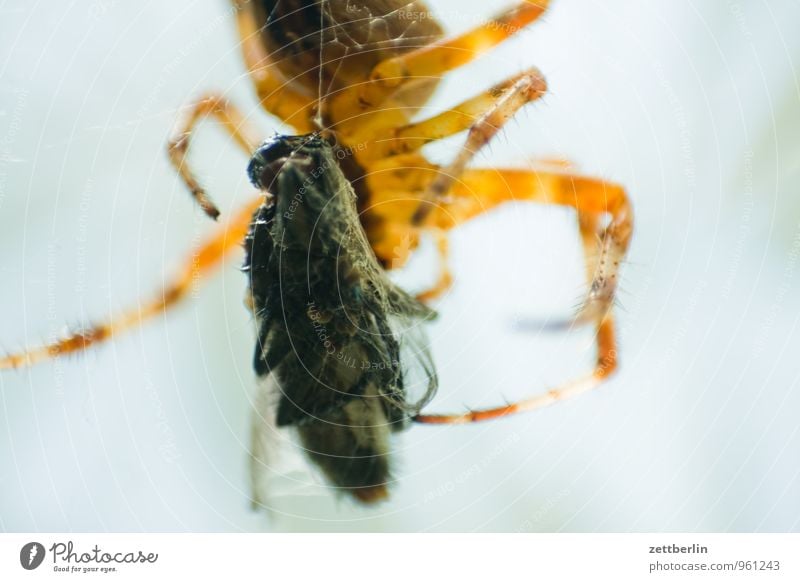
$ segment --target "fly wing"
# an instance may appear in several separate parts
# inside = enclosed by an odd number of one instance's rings
[[[402,379],[403,393],[384,392],[384,396],[395,407],[403,411],[406,416],[412,417],[418,414],[433,398],[438,388],[438,380],[423,320],[402,315],[394,315],[391,319],[391,326],[395,335],[399,340],[399,348],[400,360],[392,364],[399,366]]]
[[[278,498],[289,496],[324,496],[324,488],[314,479],[302,457],[296,451],[298,447],[287,447],[283,446],[292,437],[277,427],[276,416],[276,403],[280,392],[277,381],[272,374],[258,378],[258,387],[253,403],[251,427],[250,461],[249,465],[251,493],[251,504],[254,509],[261,508],[270,509]]]

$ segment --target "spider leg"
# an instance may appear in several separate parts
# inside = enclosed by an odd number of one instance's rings
[[[622,186],[595,178],[557,171],[505,170],[476,170],[466,171],[451,193],[453,199],[430,219],[441,228],[460,223],[506,201],[517,200],[569,206],[576,209],[586,263],[587,277],[590,282],[589,291],[578,314],[578,321],[601,321],[610,311],[616,292],[620,265],[627,251],[633,231],[633,216],[630,202]]]
[[[375,144],[366,150],[367,159],[360,160],[367,170],[366,178],[370,195],[369,207],[371,215],[364,224],[374,251],[385,262],[389,256],[393,267],[402,265],[411,248],[405,245],[406,256],[397,257],[396,249],[405,247],[393,243],[397,232],[408,233],[409,229],[401,222],[397,211],[402,204],[413,211],[407,215],[401,210],[402,218],[415,227],[421,225],[431,211],[465,171],[465,167],[478,149],[487,143],[514,114],[520,108],[545,93],[546,85],[539,72],[533,69],[508,80],[450,110],[425,120],[407,125],[392,131],[392,137],[381,138],[379,132],[375,136]],[[455,159],[447,168],[443,169],[428,162],[418,151],[425,144],[459,132],[468,128],[469,132],[466,142]],[[381,204],[388,201],[389,220],[374,220],[375,216],[386,212],[387,208],[380,209]],[[389,241],[388,248],[382,241]],[[451,228],[446,222],[443,228]],[[420,198],[418,191],[424,192]]]
[[[544,93],[545,83],[537,71],[533,70],[520,76],[501,95],[497,100],[470,128],[465,142],[456,157],[447,167],[442,169],[426,190],[419,206],[411,218],[412,223],[416,225],[422,224],[437,202],[446,195],[456,180],[461,176],[469,162],[483,146],[487,144],[500,130],[505,123],[524,105],[538,98]]]
[[[251,223],[253,213],[263,201],[263,197],[258,197],[241,209],[224,228],[220,228],[218,232],[201,244],[188,259],[181,270],[169,281],[160,294],[147,301],[137,303],[137,307],[128,310],[109,320],[72,333],[55,342],[5,356],[0,358],[0,369],[7,369],[31,366],[43,361],[82,351],[95,345],[109,340],[117,334],[140,325],[146,320],[154,317],[185,299],[196,283],[209,274],[232,250],[240,248]]]
[[[598,326],[597,335],[598,354],[594,370],[590,373],[556,388],[535,396],[502,406],[454,414],[420,414],[412,419],[416,422],[427,424],[462,424],[490,420],[523,412],[528,412],[542,408],[563,400],[575,397],[589,391],[598,386],[609,376],[613,373],[617,366],[617,352],[612,318],[608,314]]]
[[[507,39],[538,18],[546,10],[549,0],[525,0],[459,36],[434,43],[383,61],[374,67],[367,82],[349,87],[333,98],[330,104],[330,111],[334,120],[349,120],[369,109],[380,108],[392,94],[396,93],[401,87],[416,80],[428,80],[441,77],[446,73],[466,64]],[[361,124],[355,120],[355,125]]]
[[[316,105],[316,101],[292,89],[270,62],[259,37],[259,31],[248,3],[243,0],[232,0],[236,13],[244,60],[263,108],[303,133],[313,131],[310,112]],[[197,202],[212,219],[219,217],[219,210],[204,190],[187,161],[189,145],[192,133],[198,122],[210,115],[217,117],[229,134],[249,157],[262,140],[251,129],[241,111],[220,95],[209,94],[197,101],[172,140],[168,144],[169,158]]]
[[[448,263],[449,246],[446,234],[442,229],[430,229],[436,240],[437,248],[439,255],[439,275],[438,279],[434,285],[428,289],[416,295],[417,300],[427,303],[437,298],[451,287],[453,282],[452,274],[449,268]]]
[[[368,157],[362,158],[362,163],[415,152],[430,143],[456,134],[465,130],[471,131],[460,155],[465,156],[464,150],[475,151],[488,141],[519,108],[543,95],[546,91],[546,81],[537,69],[529,69],[435,116],[399,127],[381,128],[376,129],[368,124],[362,135],[356,135],[350,140],[359,141],[375,141],[365,152]],[[467,162],[462,160],[462,166]]]
[[[309,133],[316,129],[311,122],[313,110],[316,106],[316,100],[293,89],[270,61],[260,37],[260,32],[248,0],[232,0],[236,13],[242,52],[245,63],[258,96],[264,109],[295,128],[300,133]]]
[[[568,206],[576,210],[585,253],[590,289],[579,314],[579,319],[598,321],[612,305],[616,288],[619,266],[628,248],[633,227],[633,217],[629,200],[622,186],[595,178],[547,168],[540,170],[514,169],[466,169],[450,191],[448,197],[432,210],[422,229],[434,228],[446,231],[505,202],[524,201]],[[419,194],[429,189],[430,185],[442,172],[421,156],[412,154],[388,159],[374,167],[367,179],[371,195],[368,206],[371,215],[368,235],[377,255],[385,262],[397,248],[399,239],[417,239],[420,228],[411,225],[411,218],[418,208]],[[608,216],[607,224],[600,220]]]
[[[245,121],[243,114],[234,106],[222,97],[218,95],[211,94],[202,98],[192,105],[190,113],[179,127],[175,137],[168,142],[168,149],[169,159],[189,189],[193,197],[206,214],[215,219],[219,216],[220,212],[198,181],[194,172],[187,161],[188,151],[192,135],[198,122],[210,115],[217,117],[231,137],[249,157],[261,141],[252,131]]]
[[[633,217],[629,199],[621,186],[593,178],[547,168],[540,171],[517,169],[466,169],[450,191],[448,200],[443,200],[431,213],[423,228],[450,229],[505,202],[512,201],[527,201],[568,206],[576,210],[584,252],[589,291],[577,316],[578,322],[595,322],[597,326],[597,358],[595,369],[589,374],[547,393],[506,406],[461,414],[421,415],[414,420],[429,423],[462,423],[489,419],[535,409],[589,390],[597,386],[616,369],[617,354],[611,310],[617,287],[619,267],[628,249],[633,227]],[[372,192],[380,193],[371,200],[383,233],[396,236],[403,226],[415,236],[417,231],[409,222],[417,207],[412,192],[424,192],[431,181],[435,180],[440,170],[418,155],[407,155],[401,160],[385,160],[381,169],[370,176]],[[391,246],[390,242],[379,240],[374,246],[379,249]]]

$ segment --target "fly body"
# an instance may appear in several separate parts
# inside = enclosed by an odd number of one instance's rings
[[[262,381],[271,375],[277,390],[277,426],[294,426],[309,457],[334,485],[367,502],[385,498],[390,474],[389,435],[407,426],[409,420],[431,396],[436,386],[435,372],[421,343],[408,344],[420,322],[433,317],[435,313],[392,283],[378,263],[358,219],[355,193],[339,167],[333,147],[315,134],[304,136],[278,136],[264,143],[255,153],[248,168],[252,183],[267,194],[265,203],[256,211],[246,242],[245,269],[250,279],[250,293],[259,335],[253,364]],[[423,399],[409,402],[410,368],[423,369]]]

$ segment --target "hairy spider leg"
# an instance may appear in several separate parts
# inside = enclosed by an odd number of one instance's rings
[[[536,409],[594,388],[613,372],[617,364],[613,318],[611,312],[617,287],[620,265],[626,254],[632,233],[633,218],[629,199],[621,186],[598,179],[547,168],[540,171],[520,169],[466,169],[450,191],[449,199],[441,202],[431,213],[425,225],[446,231],[505,202],[524,201],[568,206],[576,210],[589,283],[589,290],[576,317],[579,323],[596,322],[597,358],[595,368],[590,374],[544,394],[506,406],[461,414],[421,415],[414,420],[429,423],[466,423]],[[438,168],[418,155],[412,154],[385,160],[380,170],[370,174],[372,197],[370,201],[373,211],[380,216],[382,227],[381,233],[389,240],[376,240],[374,247],[389,250],[393,239],[417,236],[416,229],[411,225],[410,218],[418,207],[418,199],[439,172]]]
[[[448,264],[449,248],[449,242],[445,231],[441,229],[428,229],[435,239],[439,256],[439,275],[437,281],[433,284],[431,288],[416,295],[416,298],[424,303],[429,302],[438,298],[452,286],[453,278]]]
[[[437,178],[425,181],[423,196],[415,195],[407,199],[416,203],[416,212],[407,218],[412,226],[418,226],[427,214],[440,200],[463,172],[469,160],[521,107],[545,93],[546,85],[538,71],[532,70],[516,76],[438,115],[388,131],[383,131],[370,136],[371,145],[355,155],[364,167],[370,194],[378,193],[378,197],[371,197],[367,204],[363,204],[365,228],[375,251],[384,264],[392,268],[402,266],[418,243],[417,231],[391,221],[387,224],[377,218],[373,205],[383,197],[379,193],[388,186],[369,177],[396,162],[411,161],[424,167],[437,170]],[[460,132],[469,128],[468,139],[456,159],[445,169],[435,167],[420,156],[408,157],[426,144]],[[420,300],[429,301],[440,295],[452,285],[452,277],[447,264],[447,242],[444,234],[434,228],[427,228],[436,236],[441,265],[439,278],[432,288],[419,296]],[[387,228],[400,235],[389,238],[389,248],[379,242]],[[414,189],[401,186],[401,191]]]
[[[219,217],[219,210],[201,186],[188,162],[188,158],[190,141],[198,123],[209,115],[213,115],[217,117],[234,140],[249,157],[261,141],[246,123],[244,115],[230,102],[218,95],[209,95],[194,104],[191,108],[190,113],[179,127],[175,137],[167,144],[170,159],[198,203],[206,213],[213,218]],[[421,300],[430,301],[443,292],[451,285],[452,278],[446,265],[447,241],[437,235],[437,247],[442,257],[442,270],[439,278],[432,288],[420,294]]]
[[[420,200],[420,204],[410,219],[413,225],[420,225],[438,202],[442,200],[479,150],[489,142],[515,114],[523,106],[541,97],[546,92],[546,84],[539,71],[532,69],[492,88],[481,95],[469,100],[452,110],[405,128],[401,128],[401,134],[417,148],[423,146],[426,140],[433,141],[469,128],[467,138],[456,157],[447,167],[440,169],[435,179],[429,184]]]
[[[363,122],[358,119],[359,115],[370,109],[379,110],[388,99],[406,85],[422,80],[438,79],[448,72],[465,65],[504,41],[540,17],[547,7],[549,0],[535,0],[522,2],[455,38],[447,38],[380,62],[372,69],[367,82],[351,85],[333,97],[327,109],[332,120],[343,125],[339,130],[345,134],[351,133],[346,125],[363,126]],[[371,117],[379,126],[378,117]]]
[[[197,249],[185,262],[182,269],[169,281],[160,294],[148,301],[138,304],[136,308],[128,309],[116,317],[71,333],[62,339],[55,342],[5,356],[0,358],[0,369],[7,369],[31,366],[42,361],[85,350],[95,345],[109,340],[120,333],[139,326],[146,320],[154,317],[186,298],[195,283],[207,276],[232,251],[240,248],[249,228],[254,211],[263,203],[263,196],[259,196],[242,208],[224,227],[220,227],[217,233],[202,243]]]
[[[607,315],[597,328],[596,340],[598,351],[595,367],[592,372],[541,394],[503,406],[451,414],[419,414],[411,420],[425,424],[464,424],[495,419],[520,413],[533,411],[561,401],[579,396],[597,387],[614,372],[617,366],[617,354],[612,315]]]
[[[208,216],[216,220],[220,214],[219,210],[200,184],[187,160],[191,138],[197,124],[211,115],[215,116],[240,148],[250,157],[257,146],[261,141],[246,122],[244,116],[235,106],[219,95],[209,94],[200,99],[192,105],[189,113],[179,126],[175,136],[168,143],[167,147],[170,161],[189,189],[193,198]]]
[[[350,138],[358,142],[367,142],[369,146],[355,152],[362,164],[368,167],[377,160],[383,160],[388,157],[416,152],[426,145],[467,130],[471,130],[467,142],[463,147],[475,151],[487,142],[517,110],[526,104],[541,97],[546,91],[546,82],[538,69],[530,69],[495,85],[489,89],[435,116],[398,127],[386,128],[372,128],[368,126]],[[483,143],[469,142],[473,135],[482,133]]]

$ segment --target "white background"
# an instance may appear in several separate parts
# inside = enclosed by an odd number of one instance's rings
[[[436,111],[533,64],[545,73],[552,91],[543,102],[527,107],[479,159],[480,165],[522,164],[531,157],[568,157],[585,171],[626,184],[636,211],[636,233],[620,296],[621,373],[605,387],[580,399],[527,416],[466,427],[415,427],[396,441],[397,463],[391,502],[366,510],[326,492],[287,440],[274,485],[272,515],[250,511],[246,460],[254,379],[250,366],[254,335],[242,301],[245,282],[234,256],[200,294],[172,313],[87,355],[0,375],[0,529],[8,531],[267,531],[272,530],[497,531],[797,531],[800,525],[800,365],[800,271],[800,81],[800,2],[793,0],[639,2],[634,0],[558,0],[544,20],[444,82],[429,106]],[[193,205],[166,161],[164,145],[182,108],[204,91],[222,91],[247,111],[266,136],[282,127],[259,110],[241,62],[232,16],[223,0],[156,2],[17,2],[0,2],[0,345],[7,350],[37,343],[71,325],[101,319],[154,293],[211,226]],[[442,317],[430,330],[442,388],[431,410],[460,410],[544,390],[589,368],[593,353],[590,333],[518,333],[511,328],[516,316],[541,319],[566,315],[583,291],[578,239],[570,212],[519,204],[501,209],[452,233],[455,288],[437,305]],[[193,157],[226,216],[249,194],[242,155],[210,125],[201,134]],[[504,4],[437,0],[431,4],[453,31],[465,30]],[[431,154],[445,161],[459,142],[455,139]]]

